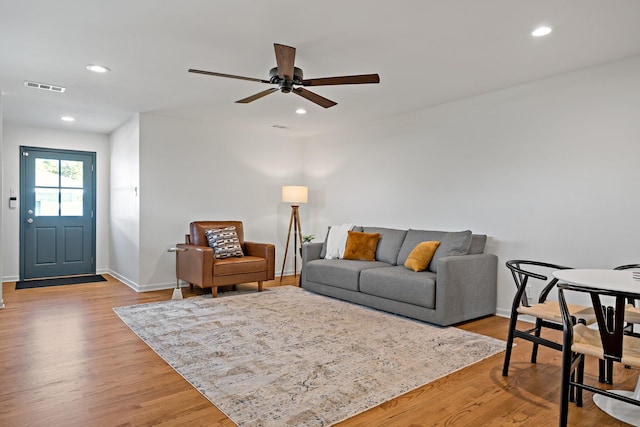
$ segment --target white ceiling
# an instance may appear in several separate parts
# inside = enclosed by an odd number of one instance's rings
[[[148,112],[214,123],[226,123],[296,136],[307,136],[496,90],[557,74],[640,54],[640,0],[394,0],[325,0],[316,2],[276,0],[0,0],[0,86],[6,120],[47,127],[110,133],[136,112]],[[315,87],[311,90],[339,104],[326,110],[296,95],[276,93],[247,105],[233,102],[271,87],[260,83],[186,73],[189,67],[268,80],[268,70],[275,65],[273,42],[297,47],[296,65],[304,70],[305,78],[380,73],[381,84]],[[24,87],[25,80],[64,86],[68,90],[62,94]],[[545,38],[533,39],[529,33],[540,24],[552,25],[554,32]],[[90,62],[111,67],[111,73],[100,75],[84,69]],[[72,124],[59,121],[63,114],[76,117]],[[303,106],[309,113],[298,117],[293,110]],[[273,129],[274,124],[288,126],[288,130]]]

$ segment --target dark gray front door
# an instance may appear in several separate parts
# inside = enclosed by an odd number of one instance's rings
[[[20,233],[21,241],[20,274],[21,280],[37,278],[89,274],[95,274],[95,153],[27,147],[21,147],[21,174]]]

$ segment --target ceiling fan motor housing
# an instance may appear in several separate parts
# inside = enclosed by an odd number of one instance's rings
[[[290,93],[293,89],[293,85],[301,85],[303,80],[303,70],[297,67],[294,67],[294,73],[293,80],[284,79],[279,76],[278,68],[274,67],[269,71],[270,81],[273,84],[278,84],[280,89],[282,93]]]

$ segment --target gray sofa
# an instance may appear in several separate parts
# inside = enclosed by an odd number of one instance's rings
[[[358,227],[353,230],[380,234],[374,261],[367,261],[336,259],[324,259],[326,251],[326,242],[305,244],[302,248],[302,266],[301,286],[306,290],[431,323],[445,326],[495,313],[497,290],[497,256],[484,253],[486,235],[473,235],[471,231],[453,232],[418,230],[403,230],[374,227]],[[441,241],[426,272],[415,272],[404,267],[406,259],[415,246],[422,241]]]

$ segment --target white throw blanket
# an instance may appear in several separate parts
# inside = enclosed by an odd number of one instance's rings
[[[327,237],[325,259],[339,259],[343,257],[346,246],[347,236],[348,238],[348,232],[354,228],[354,224],[343,224],[331,226],[331,227]]]

